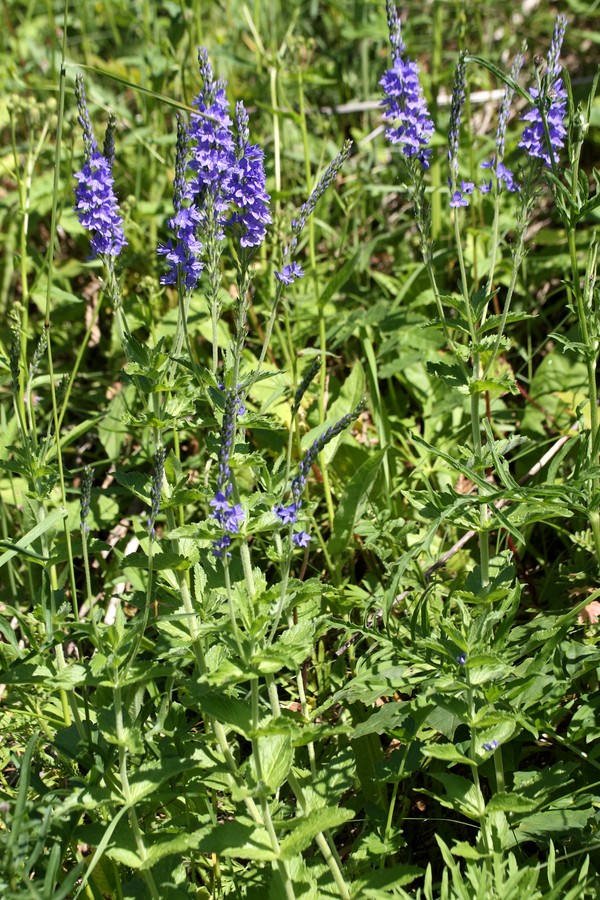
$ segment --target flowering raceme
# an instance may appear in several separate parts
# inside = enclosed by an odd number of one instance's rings
[[[283,524],[295,525],[297,521],[297,517],[302,505],[301,495],[304,491],[309,472],[314,462],[326,445],[349,426],[366,408],[365,402],[361,401],[352,412],[342,417],[339,421],[329,428],[315,440],[300,463],[298,471],[291,484],[291,492],[294,500],[288,505],[279,504],[273,507],[273,511]],[[305,531],[292,533],[292,541],[299,547],[306,547],[311,538]]]
[[[197,111],[192,114],[188,128],[181,140],[178,132],[178,156],[180,143],[185,145],[187,160],[180,186],[174,193],[175,214],[168,223],[176,237],[157,251],[168,260],[170,271],[160,279],[165,284],[175,283],[180,276],[187,291],[192,290],[198,283],[203,266],[202,257],[206,237],[213,241],[223,240],[225,228],[231,228],[237,236],[241,247],[258,247],[265,238],[266,228],[271,219],[264,167],[264,153],[258,145],[249,143],[248,118],[242,103],[237,105],[235,135],[226,94],[226,82],[221,79],[215,81],[206,50],[200,47],[198,54],[200,74],[205,84],[193,103]],[[192,175],[185,181],[185,169]]]
[[[525,150],[530,157],[542,159],[547,167],[551,167],[556,161],[560,150],[565,146],[566,130],[565,124],[567,95],[561,76],[562,67],[557,63],[564,38],[567,21],[565,15],[560,15],[557,19],[550,49],[547,58],[547,70],[538,88],[532,88],[530,92],[536,104],[521,119],[528,123],[524,129],[519,146]],[[544,123],[544,114],[546,119],[548,135]]]
[[[416,158],[425,169],[429,168],[431,151],[428,147],[434,128],[425,100],[419,78],[419,68],[415,62],[402,59],[405,48],[401,35],[399,18],[395,6],[388,0],[387,6],[389,33],[392,46],[393,67],[385,72],[379,83],[383,87],[384,99],[382,103],[386,110],[383,117],[388,123],[399,119],[399,124],[387,128],[386,135],[390,142],[401,145],[402,153],[409,159]]]
[[[229,388],[225,395],[225,404],[223,415],[219,451],[219,460],[217,482],[217,490],[214,498],[209,502],[213,509],[212,517],[219,523],[223,530],[221,537],[213,542],[213,552],[215,556],[222,557],[223,552],[231,545],[231,534],[237,534],[244,519],[244,512],[241,504],[237,503],[230,504],[229,499],[233,492],[233,485],[229,461],[233,448],[237,414],[243,414],[237,390]]]
[[[114,180],[112,172],[112,127],[107,135],[107,152],[110,158],[99,152],[93,131],[87,105],[82,77],[78,76],[76,82],[76,90],[79,112],[79,121],[83,130],[85,153],[84,167],[74,175],[78,183],[75,192],[76,200],[75,211],[80,224],[92,233],[91,247],[95,255],[118,256],[127,242],[125,238],[117,199],[113,189]]]

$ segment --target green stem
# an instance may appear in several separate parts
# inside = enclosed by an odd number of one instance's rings
[[[66,72],[65,64],[67,41],[68,0],[65,0],[61,64],[59,76],[59,94],[57,116],[57,129],[54,162],[53,185],[50,232],[44,326],[47,332],[47,351],[48,371],[52,405],[52,411],[61,499],[63,506],[67,505],[65,480],[60,440],[59,418],[57,403],[51,341],[50,322],[54,261],[54,256],[57,240],[58,200],[60,181],[60,168],[64,111]],[[71,536],[67,524],[68,520],[66,516],[63,523],[67,555],[73,614],[76,622],[78,618],[78,608]]]
[[[350,900],[351,896],[342,873],[342,864],[332,839],[328,833],[321,832],[314,838],[333,877],[342,900]],[[304,814],[308,814],[310,810],[301,785],[292,768],[288,775],[288,782]],[[281,712],[276,683],[273,675],[267,675],[266,679],[271,710],[274,717],[279,717]]]
[[[455,243],[459,262],[461,287],[466,316],[472,343],[475,347],[477,340],[477,335],[469,291],[460,232],[459,217],[455,214],[454,219]],[[489,542],[487,530],[487,522],[489,513],[487,505],[484,503],[480,505],[479,516],[480,520],[479,543],[481,584],[484,589],[489,584]],[[472,384],[473,390],[470,397],[470,407],[473,445],[476,464],[481,460],[482,450],[482,444],[480,418],[480,394]],[[473,381],[478,381],[481,377],[480,353],[474,350],[473,355]]]
[[[148,855],[137,815],[129,782],[126,757],[127,753],[123,714],[122,696],[118,673],[114,672],[115,678],[113,689],[113,693],[115,705],[115,714],[116,734],[118,743],[119,765],[119,773],[123,795],[128,812],[129,823],[135,840],[138,855],[144,864],[148,858]],[[142,875],[153,900],[160,900],[160,895],[150,868],[142,868]]]

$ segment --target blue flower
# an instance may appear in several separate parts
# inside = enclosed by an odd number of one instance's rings
[[[497,740],[493,740],[489,742],[485,742],[482,746],[485,751],[490,752],[496,749],[499,745],[498,741]]]
[[[85,163],[82,170],[74,175],[78,183],[75,191],[76,201],[75,210],[79,221],[83,227],[92,232],[91,247],[95,255],[118,256],[127,242],[124,235],[122,219],[119,212],[118,202],[113,189],[114,180],[111,167],[106,158],[96,149]]]
[[[557,78],[546,94],[540,95],[539,89],[531,88],[531,94],[536,102],[535,106],[523,116],[522,120],[530,123],[524,128],[521,140],[518,146],[526,150],[530,157],[542,159],[549,168],[552,164],[552,158],[556,159],[560,150],[565,146],[565,140],[567,133],[564,122],[567,110],[567,94],[563,84],[562,78]],[[548,145],[541,109],[550,102],[546,112],[546,117],[550,142]]]
[[[453,194],[452,198],[449,204],[450,208],[468,207],[469,203],[468,199],[457,189]]]
[[[213,552],[214,556],[221,559],[223,555],[223,551],[231,545],[231,538],[229,534],[225,533],[217,540],[213,542]],[[226,553],[226,556],[231,556],[231,553]]]
[[[273,508],[274,513],[277,515],[283,524],[294,524],[297,519],[297,514],[301,505],[301,501],[293,502],[287,506],[280,504]]]
[[[211,194],[215,215],[219,216],[227,211],[232,174],[235,164],[235,151],[229,107],[225,93],[225,82],[221,80],[214,83],[210,80],[205,83],[204,89],[193,102],[199,113],[192,113],[188,133],[188,139],[192,144],[190,161],[188,167],[194,174],[188,185],[188,196],[199,209],[204,209],[207,193]]]
[[[293,542],[299,547],[306,547],[313,538],[307,533],[303,531],[293,533],[292,538]]]
[[[281,272],[275,272],[275,277],[285,285],[289,285],[293,283],[294,279],[300,279],[305,275],[299,264],[294,261],[290,264],[283,266]]]
[[[248,118],[242,103],[237,104],[235,137],[223,80],[213,81],[213,73],[205,48],[199,48],[198,54],[200,73],[204,83],[202,91],[193,101],[197,111],[192,114],[187,131],[178,131],[174,200],[175,216],[168,222],[175,234],[175,246],[171,240],[157,251],[167,258],[171,271],[160,280],[166,284],[176,283],[179,272],[183,273],[186,290],[190,290],[197,284],[203,267],[201,256],[205,245],[214,247],[216,242],[223,240],[225,228],[234,228],[242,247],[256,247],[264,240],[267,225],[272,221],[269,207],[270,197],[266,190],[263,150],[256,144],[249,144]],[[191,175],[188,182],[185,178],[186,169]]]
[[[201,258],[202,244],[196,236],[201,222],[201,217],[197,208],[193,205],[187,208],[181,208],[168,223],[175,233],[175,244],[170,238],[166,245],[159,246],[158,253],[165,256],[170,266],[169,272],[160,279],[162,284],[173,284],[177,282],[177,276],[180,268],[186,290],[192,290],[199,281],[203,266]]]
[[[114,181],[112,170],[114,155],[114,139],[115,121],[114,116],[110,116],[105,141],[104,154],[99,152],[87,105],[83,76],[77,75],[75,92],[78,106],[78,120],[82,129],[85,153],[83,169],[73,175],[78,183],[75,191],[76,201],[75,210],[79,221],[83,227],[92,232],[91,247],[95,255],[118,256],[127,242],[124,237],[123,224],[113,187]]]
[[[503,183],[510,192],[519,192],[520,187],[515,180],[513,172],[506,167],[502,162],[498,162],[496,168],[496,174],[499,181]]]
[[[229,188],[230,202],[239,209],[231,215],[228,225],[241,225],[240,246],[245,247],[256,247],[264,241],[267,226],[272,220],[269,207],[270,197],[266,190],[266,180],[264,168],[264,153],[258,144],[249,144],[248,117],[243,103],[239,102],[236,106],[237,158],[231,177]]]
[[[419,69],[416,63],[408,59],[403,59],[404,46],[400,31],[400,22],[395,6],[388,0],[387,6],[390,40],[392,45],[393,67],[385,72],[379,83],[383,89],[384,99],[382,103],[386,110],[383,117],[386,122],[398,121],[398,125],[386,128],[386,136],[391,143],[400,144],[403,155],[409,159],[416,158],[425,169],[429,168],[431,151],[428,147],[434,128],[423,93],[419,78]]]

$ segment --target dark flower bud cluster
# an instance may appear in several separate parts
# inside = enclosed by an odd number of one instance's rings
[[[103,154],[109,165],[112,168],[114,162],[115,152],[115,143],[114,139],[116,128],[116,117],[114,113],[110,112],[104,139],[103,150]]]
[[[352,147],[352,141],[346,141],[341,151],[334,158],[312,192],[302,206],[297,219],[292,219],[292,237],[290,243],[285,247],[282,260],[283,264],[281,271],[275,271],[275,277],[284,284],[289,285],[296,279],[303,278],[304,272],[296,262],[290,262],[291,257],[296,249],[299,237],[305,226],[308,219],[313,212],[319,200],[326,192],[337,176],[348,157]]]
[[[292,407],[292,415],[295,415],[298,411],[301,401],[309,386],[317,374],[321,366],[321,361],[319,357],[315,357],[306,370],[301,382],[295,392]]]
[[[233,489],[229,459],[233,449],[237,413],[241,411],[239,394],[236,389],[230,389],[226,391],[220,439],[217,481],[217,490],[210,504],[213,509],[212,517],[217,520],[224,533],[217,541],[213,542],[213,552],[215,556],[221,557],[224,550],[231,545],[231,534],[237,534],[244,519],[244,513],[241,504],[229,502]]]
[[[87,163],[93,154],[98,150],[98,147],[88,110],[85,92],[84,80],[82,74],[77,74],[75,90],[78,109],[78,121],[82,129],[82,133],[84,146],[84,158]]]
[[[47,329],[44,328],[41,334],[31,362],[29,366],[29,377],[30,381],[34,378],[39,368],[41,361],[46,349],[48,340],[48,334]]]
[[[392,49],[393,67],[385,72],[379,83],[383,89],[384,97],[382,104],[386,110],[383,116],[385,121],[392,122],[398,120],[398,124],[387,129],[385,134],[391,143],[401,145],[402,154],[409,159],[416,158],[425,169],[429,168],[431,151],[428,146],[434,131],[434,127],[429,113],[420,82],[418,64],[408,59],[402,59],[405,48],[401,35],[400,20],[394,3],[387,0],[388,25]]]
[[[450,111],[450,117],[448,137],[448,160],[453,184],[456,183],[459,169],[458,157],[459,145],[459,139],[462,110],[465,100],[466,74],[466,65],[465,56],[461,52],[455,72]]]
[[[160,445],[155,452],[153,462],[153,467],[150,496],[151,496],[151,507],[150,514],[147,521],[148,533],[152,538],[156,532],[154,528],[160,507],[164,474],[166,452],[164,447]]]
[[[112,162],[114,157],[114,119],[109,125],[105,149],[110,154],[110,159],[98,151],[88,111],[82,77],[78,76],[76,86],[79,114],[79,121],[82,127],[85,151],[85,160],[83,169],[74,176],[78,183],[75,191],[76,199],[75,211],[82,226],[92,233],[91,247],[95,255],[106,256],[118,256],[126,243],[118,203],[113,188]]]
[[[11,328],[11,339],[9,349],[9,362],[11,375],[12,389],[15,394],[19,393],[21,346],[21,331],[17,328]]]
[[[305,487],[309,472],[315,460],[328,443],[348,427],[366,409],[366,401],[362,400],[353,411],[343,417],[315,440],[305,455],[299,466],[298,472],[291,483],[291,491],[293,499],[289,505],[279,504],[273,507],[273,511],[283,524],[295,525],[297,517],[302,504],[301,497]],[[292,539],[297,546],[306,547],[311,538],[306,532],[302,531],[292,534]]]
[[[527,123],[519,145],[531,158],[541,159],[548,168],[555,164],[560,151],[565,145],[566,132],[565,121],[567,110],[567,94],[561,76],[562,69],[558,61],[566,29],[567,21],[565,15],[559,15],[556,21],[551,46],[546,59],[547,65],[546,73],[539,83],[539,88],[532,88],[530,92],[535,104],[521,119]]]
[[[87,517],[89,513],[91,501],[91,491],[94,473],[94,468],[87,465],[84,469],[84,474],[81,483],[80,506],[80,530],[87,535],[89,528],[86,523]]]

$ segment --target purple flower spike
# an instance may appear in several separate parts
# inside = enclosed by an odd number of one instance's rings
[[[113,189],[114,180],[111,168],[104,156],[98,151],[94,151],[82,170],[74,175],[78,183],[75,193],[76,197],[75,210],[80,224],[92,233],[91,247],[95,255],[118,256],[127,242],[124,235],[122,219],[119,212],[118,202]]]
[[[566,27],[566,16],[560,15],[556,22],[551,47],[547,57],[547,71],[540,88],[532,88],[530,92],[534,100],[534,106],[521,119],[528,123],[524,129],[519,146],[525,150],[531,158],[540,158],[549,169],[557,160],[560,150],[564,148],[567,132],[564,124],[567,112],[567,94],[560,76],[562,69],[558,62]],[[542,113],[544,109],[548,130],[547,136]]]
[[[82,128],[85,152],[84,168],[74,176],[78,183],[75,192],[76,200],[75,211],[80,224],[92,233],[91,245],[94,255],[118,256],[127,242],[125,238],[117,199],[113,189],[114,180],[112,170],[112,161],[114,157],[114,117],[110,119],[107,133],[106,150],[110,160],[98,150],[87,106],[83,78],[80,74],[76,80],[76,93],[79,113],[78,120]]]
[[[400,21],[394,4],[389,0],[387,4],[388,24],[392,49],[393,67],[385,72],[379,83],[383,89],[384,99],[382,103],[386,110],[383,117],[386,122],[398,121],[398,125],[387,128],[386,136],[391,143],[400,144],[403,155],[408,159],[416,158],[425,170],[429,168],[431,151],[428,147],[434,128],[423,93],[419,78],[419,67],[414,61],[403,59],[404,45],[401,36]]]
[[[265,188],[266,182],[264,167],[264,153],[258,145],[251,145],[246,143],[243,149],[243,154],[234,167],[229,188],[231,201],[240,209],[231,216],[228,225],[240,224],[242,231],[240,242],[241,247],[254,247],[260,245],[265,237],[267,225],[272,221],[269,209],[270,198]]]
[[[165,256],[171,269],[166,275],[161,277],[161,284],[175,284],[180,266],[186,290],[192,290],[199,281],[203,266],[200,256],[203,247],[196,235],[201,220],[201,216],[195,205],[188,208],[181,208],[168,223],[175,233],[175,245],[170,238],[167,244],[158,248],[158,253]]]

